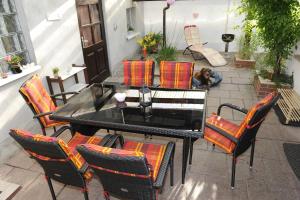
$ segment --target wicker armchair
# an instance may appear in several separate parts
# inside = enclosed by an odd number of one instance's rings
[[[145,60],[147,61],[139,60],[125,60],[124,62],[123,60],[124,72],[124,83],[125,85],[134,86],[140,87],[144,85],[149,86],[153,86],[155,63],[153,60]]]
[[[20,93],[34,114],[33,118],[38,119],[44,136],[46,133],[45,129],[52,127],[56,132],[56,126],[59,126],[67,124],[64,122],[60,122],[54,121],[49,119],[49,117],[55,110],[56,112],[57,107],[54,100],[56,97],[68,94],[74,94],[78,92],[66,92],[50,96],[42,84],[42,83],[38,75],[34,75],[28,80],[24,83],[22,85],[19,90]]]
[[[232,169],[231,186],[234,190],[235,182],[235,172],[237,160],[237,157],[242,154],[251,146],[250,167],[251,169],[253,165],[255,142],[257,133],[261,125],[268,113],[278,100],[279,96],[277,93],[271,93],[252,107],[249,111],[246,109],[242,108],[229,104],[223,104],[219,106],[217,114],[212,114],[206,121],[206,125],[204,133],[204,139],[210,142],[219,147],[227,153],[232,155]],[[242,123],[238,125],[224,119],[220,116],[222,107],[228,107],[246,114],[246,115]]]
[[[92,176],[91,172],[88,170],[88,166],[85,161],[76,150],[75,148],[78,144],[82,144],[87,143],[101,145],[106,145],[109,141],[113,135],[107,135],[103,138],[94,136],[95,137],[90,137],[86,136],[76,133],[72,139],[66,144],[63,140],[56,138],[61,134],[68,129],[70,130],[70,127],[64,126],[60,130],[56,132],[50,137],[45,136],[37,134],[37,136],[25,131],[19,130],[11,130],[9,134],[27,151],[31,158],[35,159],[41,166],[43,168],[45,175],[53,200],[55,200],[56,196],[52,184],[51,179],[52,179],[67,185],[70,185],[81,188],[81,189],[84,194],[85,199],[88,200],[88,193],[86,187],[86,182],[90,180]]]
[[[160,66],[160,87],[165,88],[186,89],[191,89],[192,87],[192,80],[194,68],[194,63],[189,62],[185,62],[165,61],[161,61]]]
[[[155,200],[157,199],[158,191],[162,189],[167,170],[170,165],[170,172],[171,170],[170,179],[170,183],[173,187],[173,173],[174,175],[173,163],[175,148],[175,143],[170,142],[166,145],[148,144],[131,141],[125,141],[122,149],[114,149],[87,144],[77,146],[78,152],[82,155],[89,165],[100,179],[104,189],[104,196],[106,200],[109,200],[111,195],[112,196],[123,199],[129,199],[140,200],[144,199]]]

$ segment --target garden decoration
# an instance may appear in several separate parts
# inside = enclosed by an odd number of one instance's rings
[[[163,47],[167,46],[166,45],[166,12],[170,7],[172,5],[175,3],[175,0],[167,0],[167,5],[163,10]]]
[[[24,59],[20,56],[16,55],[10,56],[12,55],[9,55],[5,56],[4,60],[6,61],[9,66],[9,67],[13,74],[17,74],[22,72],[21,67],[21,61]]]

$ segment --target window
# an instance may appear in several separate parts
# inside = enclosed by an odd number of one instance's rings
[[[29,56],[28,51],[26,47],[24,36],[21,28],[14,0],[0,0],[0,60],[4,61],[3,60],[3,58],[7,55],[19,55],[23,57],[24,59],[24,63],[29,62]]]
[[[136,31],[135,28],[136,12],[134,7],[130,7],[132,8],[128,8],[126,9],[127,25],[127,32],[132,32]]]

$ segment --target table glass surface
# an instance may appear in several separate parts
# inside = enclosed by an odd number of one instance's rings
[[[199,90],[181,90],[158,88],[151,88],[152,104],[152,114],[146,118],[142,111],[139,102],[139,97],[138,88],[123,86],[116,86],[108,85],[104,86],[99,84],[95,84],[85,89],[81,93],[76,95],[72,98],[62,107],[53,114],[51,118],[57,120],[67,121],[70,120],[109,123],[121,124],[138,126],[164,128],[177,130],[200,131],[202,126],[202,120],[205,116],[205,104],[206,92]],[[119,104],[113,96],[119,92],[126,93],[125,103]]]

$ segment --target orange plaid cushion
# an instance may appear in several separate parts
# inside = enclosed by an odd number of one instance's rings
[[[192,79],[194,67],[194,63],[186,62],[161,61],[160,66],[160,86],[164,88],[175,88],[186,89],[190,89],[192,84]]]
[[[39,134],[34,135],[31,133],[26,131],[20,130],[11,130],[15,132],[16,132],[19,136],[29,138],[35,141],[46,142],[57,142],[59,145],[74,164],[79,170],[83,165],[86,162],[76,150],[75,147],[80,144],[86,144],[84,143],[93,144],[98,144],[101,142],[102,138],[96,136],[90,137],[79,134],[81,133],[76,133],[68,143],[67,145],[63,140],[53,137],[44,136]],[[84,175],[86,179],[90,179],[93,175],[91,173],[87,171]],[[36,154],[37,156],[39,152],[32,152]],[[47,159],[51,160],[51,157]]]
[[[148,162],[148,163],[151,167],[152,173],[151,175],[154,181],[156,180],[161,163],[165,153],[166,147],[165,145],[157,144],[148,144],[131,141],[126,141],[123,147],[123,149],[114,149],[106,147],[102,147],[93,145],[84,145],[88,148],[103,154],[114,154],[120,156],[134,156],[141,157],[145,156]],[[121,174],[121,171],[117,173]]]
[[[26,96],[32,105],[37,114],[48,112],[55,111],[57,108],[46,90],[42,84],[42,83],[38,75],[35,75],[29,80],[20,88],[20,92]],[[51,120],[50,120],[48,115],[40,118],[40,119],[45,128],[46,127],[50,127],[65,124],[65,122],[59,122]]]
[[[209,141],[224,149],[227,153],[232,153],[232,152],[236,145],[232,141],[227,138],[223,136],[217,132],[207,127],[205,127],[205,131],[204,138]],[[220,117],[215,114],[214,114],[206,120],[206,124],[207,123],[216,127],[237,138],[238,137],[237,134],[240,127],[237,125]]]
[[[148,60],[144,61],[123,61],[124,71],[124,83],[125,85],[136,86],[144,86],[142,85],[152,86],[153,84],[153,76],[152,71],[153,73],[153,68],[154,62],[151,60]]]

